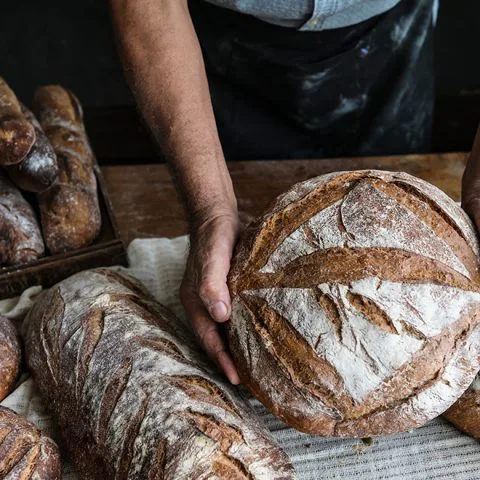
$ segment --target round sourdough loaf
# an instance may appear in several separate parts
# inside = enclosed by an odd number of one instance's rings
[[[278,198],[262,217],[249,226],[237,247],[229,279],[233,307],[228,329],[229,344],[243,382],[274,414],[301,431],[319,435],[360,437],[393,433],[417,427],[440,414],[456,401],[473,380],[480,363],[480,298],[477,238],[469,219],[457,205],[437,188],[408,174],[376,171],[358,171],[329,174],[296,185]]]
[[[476,376],[475,380],[465,393],[461,396],[459,400],[444,413],[444,417],[446,418],[459,429],[475,438],[480,439],[480,375]]]
[[[4,399],[12,390],[20,370],[21,358],[21,351],[18,334],[13,324],[6,318],[0,315],[0,401]]]

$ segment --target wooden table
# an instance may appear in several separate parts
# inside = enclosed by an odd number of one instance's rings
[[[362,169],[377,169],[405,171],[431,182],[441,188],[455,200],[459,200],[461,179],[467,155],[461,152],[452,154],[441,154],[358,158],[350,159],[231,162],[229,166],[238,200],[240,213],[244,217],[259,214],[273,198],[295,183],[330,171]],[[102,168],[123,240],[128,244],[133,238],[162,236],[173,237],[186,233],[187,225],[183,209],[166,165],[111,166]]]

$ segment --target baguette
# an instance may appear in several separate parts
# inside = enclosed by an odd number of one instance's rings
[[[10,179],[20,188],[27,191],[36,193],[44,191],[51,187],[57,179],[58,173],[58,166],[55,152],[49,141],[41,128],[40,124],[31,111],[22,104],[22,111],[27,119],[34,127],[36,135],[36,140],[32,148],[24,160],[17,164],[5,167]]]
[[[111,270],[99,269],[77,274],[44,292],[26,318],[26,359],[43,398],[57,419],[65,445],[82,479],[148,479],[181,480],[216,478],[220,480],[285,480],[293,478],[292,469],[285,455],[272,441],[235,390],[212,372],[203,355],[197,348],[191,335],[181,330],[177,319],[148,295],[138,283]]]
[[[0,407],[0,479],[11,480],[61,480],[61,468],[60,457],[57,445],[49,438],[44,435],[31,423],[5,407]]]
[[[27,155],[30,151],[35,141],[35,130],[31,123],[27,120],[22,112],[21,107],[14,93],[7,84],[4,79],[0,78],[0,166],[12,165],[21,162]]]
[[[93,167],[93,154],[88,141],[84,127],[82,110],[79,102],[73,94],[61,86],[52,85],[38,88],[35,93],[35,108],[39,121],[57,156],[59,171],[57,183],[46,191],[38,194],[42,226],[47,248],[53,254],[82,248],[92,243],[100,233],[101,219],[96,180]]]
[[[21,359],[21,351],[19,339],[19,336],[13,324],[6,318],[0,315],[0,402],[12,391],[20,371]]]
[[[232,261],[229,282],[232,299],[232,316],[227,328],[230,347],[242,381],[272,412],[297,429],[322,436],[367,437],[394,433],[418,427],[440,414],[459,398],[472,381],[480,366],[480,315],[479,248],[474,227],[462,209],[436,187],[405,173],[372,171],[331,173],[293,186],[244,232]]]
[[[40,229],[33,211],[31,207],[26,201],[19,190],[10,182],[4,173],[0,172],[0,266],[9,266],[29,263],[43,256],[44,252],[44,245]]]

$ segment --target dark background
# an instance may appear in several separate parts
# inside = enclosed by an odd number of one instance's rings
[[[2,2],[0,17],[0,75],[5,78],[24,102],[30,104],[34,87],[47,83],[60,83],[72,89],[79,97],[86,109],[87,126],[95,125],[106,120],[105,107],[133,105],[133,99],[123,79],[122,71],[117,56],[106,1],[90,0],[71,2],[56,0],[41,1],[28,0],[23,2]],[[480,0],[443,0],[441,2],[436,35],[436,83],[437,89],[436,150],[462,150],[471,139],[480,114]],[[138,122],[138,117],[134,117],[122,110],[128,122]],[[100,156],[108,154],[102,150]]]

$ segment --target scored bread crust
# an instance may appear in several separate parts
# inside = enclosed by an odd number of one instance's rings
[[[30,422],[9,409],[0,406],[0,478],[16,480],[24,479],[41,480],[61,480],[61,468],[60,457],[57,445],[51,439],[47,437]]]
[[[388,434],[417,427],[445,411],[467,388],[480,366],[477,352],[480,346],[480,295],[478,264],[479,250],[475,232],[466,214],[440,190],[408,174],[376,171],[358,171],[329,174],[296,185],[274,202],[263,216],[248,227],[236,248],[229,277],[233,305],[228,330],[229,344],[242,381],[272,412],[297,429],[317,435],[359,437]]]
[[[34,114],[26,107],[22,104],[22,111],[27,120],[33,125],[36,135],[36,140],[30,151],[23,161],[17,164],[5,167],[6,171],[13,182],[21,189],[31,192],[41,192],[46,190],[53,185],[57,178],[58,174],[58,165],[54,149],[47,138]]]
[[[4,79],[0,78],[0,166],[4,166],[17,164],[23,160],[30,151],[35,141],[35,131],[33,126],[25,117],[23,113],[19,102],[16,96]]]
[[[32,208],[25,199],[19,189],[13,185],[4,173],[0,171],[0,266],[6,266],[29,263],[43,256],[45,249],[41,232],[34,212]]]
[[[467,390],[443,415],[448,420],[460,430],[475,438],[480,440],[480,378],[478,375],[474,382]]]
[[[46,85],[38,88],[35,92],[35,111],[42,127],[56,154],[58,165],[58,177],[56,182],[51,188],[38,194],[41,221],[46,245],[49,251],[54,254],[86,247],[94,241],[100,233],[101,217],[96,181],[93,164],[93,155],[83,123],[83,113],[80,103],[73,93],[58,85]]]
[[[20,371],[21,357],[21,350],[18,333],[17,332],[14,325],[6,318],[0,315],[0,402],[12,391]]]
[[[210,478],[230,480],[293,480],[292,468],[286,456],[274,443],[236,391],[211,370],[202,353],[198,350],[190,333],[185,332],[172,314],[152,299],[136,281],[110,270],[98,269],[77,274],[53,287],[42,295],[27,317],[26,359],[43,398],[50,407],[59,425],[65,446],[83,478],[108,479],[114,478],[179,480]]]

